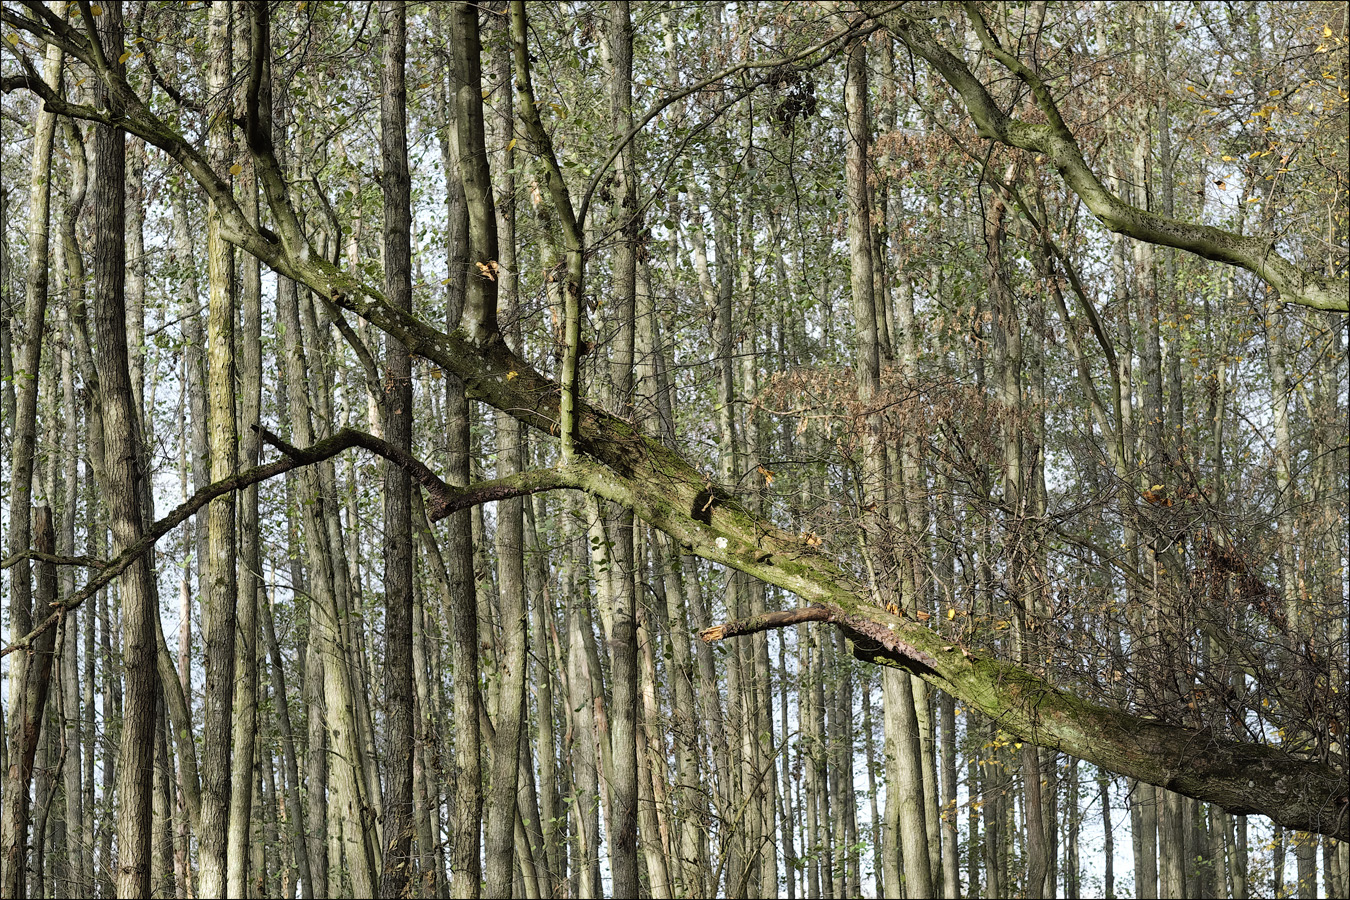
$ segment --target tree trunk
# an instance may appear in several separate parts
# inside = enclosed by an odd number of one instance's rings
[[[81,625],[90,616],[72,611],[66,616],[60,654],[60,678],[63,737],[66,753],[63,775],[66,832],[66,860],[54,882],[57,892],[71,895],[87,893],[93,888],[86,883],[87,849],[82,833],[83,809],[83,761],[93,750],[85,741],[80,703],[79,665]],[[74,381],[72,349],[68,346],[62,348],[61,363],[64,406],[68,413],[64,422],[64,494],[60,506],[57,551],[63,555],[75,555],[75,509],[78,498],[78,464],[76,451],[79,430]],[[60,588],[63,597],[73,593],[75,585],[74,572],[68,567],[62,567]]]
[[[231,719],[233,752],[251,777],[232,777],[227,836],[227,894],[232,897],[247,898],[255,881],[266,873],[255,870],[250,878],[252,831],[255,824],[253,810],[256,779],[253,775],[258,726],[258,600],[263,591],[258,484],[243,488],[238,499],[238,533],[240,544],[238,572],[236,655]],[[258,465],[262,441],[253,425],[261,421],[262,353],[262,291],[260,263],[253,257],[243,261],[240,289],[241,325],[238,337],[238,385],[241,420],[248,426],[238,433],[237,470]],[[250,167],[241,183],[245,211],[251,221],[258,221],[257,173]],[[255,35],[253,52],[259,52]],[[270,105],[270,95],[260,99]]]
[[[50,202],[55,115],[44,107],[39,108],[35,125],[29,197],[29,254],[25,285],[24,321],[26,334],[13,375],[16,397],[13,422],[9,545],[9,554],[25,553],[33,545],[32,498],[40,362],[44,337],[49,278]],[[38,657],[19,654],[11,664],[8,697],[22,700],[10,705],[5,735],[8,756],[0,822],[0,885],[8,897],[24,896],[29,824],[29,795],[34,757],[45,708],[27,706],[29,699],[45,701],[47,677],[42,673],[50,668],[51,640],[44,641]],[[27,634],[33,627],[33,591],[31,566],[26,556],[17,561],[10,575],[9,619],[15,639]],[[55,88],[59,83],[63,55],[57,46],[49,44],[44,62],[43,79]]]
[[[454,756],[452,760],[454,802],[450,825],[450,894],[472,900],[479,896],[482,875],[481,836],[483,805],[481,763],[478,618],[471,533],[472,511],[464,510],[450,515],[447,525],[446,572],[452,642]],[[465,128],[465,114],[458,102],[462,82],[460,54],[469,53],[459,35],[458,10],[451,8],[451,38],[447,46],[451,60],[445,111],[449,126],[443,143],[442,159],[447,187],[447,329],[459,328],[465,310],[469,273],[469,213],[461,172],[461,130]],[[452,375],[446,379],[447,478],[452,485],[468,485],[470,478],[470,407],[462,380]]]
[[[203,780],[201,832],[199,836],[200,894],[209,900],[223,900],[227,895],[227,845],[232,777],[231,718],[234,691],[237,587],[236,497],[232,492],[215,500],[208,506],[207,525],[208,545],[203,567],[205,604],[202,614],[206,676],[204,695],[202,773]],[[211,481],[231,477],[238,470],[238,442],[236,405],[235,336],[237,309],[234,251],[221,235],[220,211],[213,205],[208,208],[207,235],[209,306],[207,331],[208,373],[208,410]],[[221,105],[229,106],[228,93],[233,75],[233,4],[227,1],[211,7],[211,89]],[[228,118],[218,113],[210,130],[209,144],[217,171],[228,169],[231,149]]]
[[[305,519],[304,542],[311,598],[311,643],[307,658],[306,689],[311,693],[310,762],[309,778],[311,803],[308,824],[313,842],[310,848],[312,868],[327,855],[321,847],[329,834],[340,840],[341,858],[328,857],[328,874],[315,871],[315,895],[322,895],[320,877],[334,890],[342,883],[333,879],[334,872],[348,872],[354,893],[362,896],[374,890],[374,863],[364,818],[362,756],[355,728],[355,710],[347,674],[348,658],[343,649],[336,585],[340,570],[331,547],[327,498],[332,495],[320,491],[322,472],[311,467],[301,475],[301,504]],[[288,289],[279,292],[282,326],[294,341],[286,353],[289,382],[293,387],[309,383],[304,346],[300,340],[301,326],[296,297]],[[314,441],[307,393],[297,388],[290,391],[293,430],[297,441],[306,446]],[[330,784],[330,797],[314,786]],[[322,709],[322,720],[313,718]]]
[[[111,126],[97,125],[95,131],[95,260],[97,361],[106,449],[106,471],[102,493],[111,514],[114,552],[121,552],[140,539],[145,529],[142,507],[139,413],[134,406],[126,342],[124,189],[125,185],[125,133]],[[122,727],[117,757],[117,825],[118,857],[114,874],[119,897],[148,897],[150,893],[154,740],[157,693],[154,590],[150,561],[142,556],[128,566],[119,580],[123,612],[121,646],[125,689],[121,699]],[[123,53],[121,4],[113,0],[98,20],[105,56],[115,60]],[[107,95],[102,99],[113,108],[120,100]]]
[[[413,757],[416,750],[415,738],[413,666],[413,567],[411,479],[405,468],[385,462],[385,526],[385,712],[388,732],[387,787],[384,806],[386,815],[380,889],[382,897],[403,897],[408,890],[412,873],[413,803]],[[411,237],[411,187],[407,154],[407,102],[404,71],[406,50],[406,10],[402,0],[383,0],[379,9],[382,35],[380,100],[385,292],[397,309],[412,312]],[[413,392],[411,358],[406,348],[394,338],[386,339],[384,412],[385,438],[394,446],[410,453],[412,449]]]
[[[4,795],[10,828],[5,845],[5,872],[7,896],[25,896],[25,871],[30,865],[27,857],[29,805],[28,793],[33,782],[34,766],[41,736],[53,658],[56,629],[49,629],[34,646],[32,656],[13,679],[7,723],[11,747],[10,772]],[[32,541],[34,549],[47,554],[55,553],[56,545],[51,508],[44,505],[33,509]],[[44,610],[56,599],[56,567],[48,560],[36,565],[36,588],[33,597]],[[43,897],[43,860],[40,848],[43,837],[44,804],[39,803],[39,815],[34,825],[33,896]]]

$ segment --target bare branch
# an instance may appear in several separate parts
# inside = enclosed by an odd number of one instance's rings
[[[420,461],[374,435],[346,428],[308,448],[296,448],[260,426],[254,426],[264,441],[286,454],[284,459],[254,467],[203,488],[149,528],[142,538],[106,564],[84,558],[58,557],[29,550],[4,561],[6,567],[21,558],[47,559],[58,564],[74,564],[100,567],[102,571],[78,591],[52,605],[55,610],[27,634],[0,650],[0,657],[31,646],[35,639],[55,624],[65,612],[76,608],[148,551],[166,534],[215,498],[298,468],[325,460],[349,448],[361,447],[403,466],[428,491],[432,501],[430,517],[435,522],[454,512],[478,504],[552,489],[586,487],[594,475],[585,467],[537,470],[461,488],[450,487]]]
[[[30,549],[13,555],[0,562],[0,569],[8,568],[25,559],[47,562],[56,565],[91,567],[102,569],[109,564],[104,561],[90,556],[67,556]]]

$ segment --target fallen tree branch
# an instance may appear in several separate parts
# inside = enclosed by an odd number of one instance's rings
[[[945,689],[1025,739],[1237,812],[1261,812],[1287,827],[1350,839],[1345,776],[1328,766],[1260,743],[1244,744],[1082,702],[1043,677],[1013,664],[959,650],[922,624],[892,616],[871,605],[870,595],[814,540],[780,530],[723,489],[710,490],[709,478],[676,450],[645,434],[641,427],[577,398],[573,427],[576,466],[462,489],[486,493],[573,486],[627,506],[642,520],[666,532],[687,552],[746,573],[840,612],[829,620],[864,637],[854,644],[874,662],[902,667]],[[280,243],[249,224],[228,185],[217,176],[195,145],[152,111],[118,72],[93,61],[97,77],[128,104],[116,124],[163,149],[195,179],[221,209],[226,240],[341,307],[363,317],[418,355],[461,379],[468,397],[486,403],[547,434],[558,435],[564,385],[540,373],[512,352],[498,331],[444,331],[389,303],[379,288],[309,252],[261,120],[250,144],[281,239]],[[1008,120],[960,61],[942,49],[933,62],[944,76],[955,75],[963,99],[990,106],[972,111],[982,132],[1021,146],[1060,136],[1043,126]],[[30,86],[58,114],[109,122],[106,112],[70,102],[36,84]],[[40,37],[65,26],[16,14],[5,7],[0,20]],[[1065,176],[1091,175],[1075,146],[1063,146],[1064,156],[1047,153]],[[1134,236],[1192,250],[1181,238],[1215,237],[1198,225],[1181,233]],[[128,554],[143,553],[154,539],[127,550],[100,575],[86,597],[128,565]],[[1247,253],[1246,265],[1266,277],[1275,268],[1261,243],[1257,260]],[[903,23],[891,30],[923,56],[925,34],[907,33]],[[222,489],[194,501],[193,510],[242,482],[243,473]],[[274,463],[273,475],[300,464],[291,458]],[[1155,228],[1176,224],[1152,215],[1144,224]],[[1325,299],[1336,308],[1345,309],[1344,292]],[[85,599],[59,603],[58,614]],[[31,635],[3,653],[32,643]],[[1252,244],[1239,242],[1238,251],[1252,251]],[[156,537],[169,529],[156,523]]]
[[[700,638],[706,643],[812,621],[838,625],[855,644],[855,655],[866,662],[877,662],[883,655],[896,663],[908,667],[920,667],[932,671],[938,665],[931,655],[907,643],[883,624],[864,616],[850,613],[831,605],[814,604],[810,606],[789,610],[768,612],[747,619],[730,622],[708,628],[700,632]]]
[[[974,654],[925,627],[877,609],[864,615],[824,602],[797,609],[769,613],[708,628],[699,633],[705,643],[810,621],[839,625],[854,642],[854,655],[865,661],[904,669],[959,697],[997,722],[1004,731],[1038,746],[1059,750],[1104,768],[1194,798],[1213,803],[1233,814],[1263,814],[1288,827],[1350,840],[1350,787],[1343,773],[1315,759],[1304,758],[1266,744],[1235,741],[1206,730],[1176,725],[1088,702],[1004,661]]]

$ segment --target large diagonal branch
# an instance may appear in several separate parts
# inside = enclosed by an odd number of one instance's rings
[[[1014,147],[1040,153],[1050,160],[1069,187],[1106,228],[1148,243],[1185,250],[1204,258],[1248,269],[1290,301],[1316,309],[1340,312],[1350,311],[1350,281],[1325,279],[1288,261],[1275,250],[1273,237],[1265,235],[1248,236],[1205,225],[1182,221],[1132,206],[1107,189],[1087,164],[1079,144],[1064,120],[1050,89],[1034,70],[1000,45],[973,4],[965,4],[984,49],[1029,87],[1034,102],[1047,119],[1046,123],[1028,123],[1006,114],[966,64],[940,43],[926,23],[898,14],[891,19],[891,32],[912,51],[927,60],[959,95],[981,136]]]
[[[810,604],[826,604],[838,610],[835,620],[878,644],[876,627],[888,630],[909,650],[894,657],[879,652],[872,662],[904,665],[1000,722],[1007,731],[1031,742],[1041,741],[1111,769],[1235,811],[1260,812],[1286,826],[1350,839],[1346,780],[1327,765],[1260,744],[1242,744],[1135,717],[1077,700],[1046,680],[1011,664],[957,652],[926,625],[893,617],[871,605],[867,594],[829,556],[750,512],[734,495],[715,488],[709,500],[707,478],[673,449],[642,434],[640,426],[578,400],[576,410],[577,481],[574,486],[631,508],[638,518],[666,532],[697,556],[741,571],[797,594]],[[556,434],[561,389],[498,341],[479,346],[459,332],[447,334],[385,303],[379,292],[320,260],[292,267],[299,279],[397,338],[411,351],[461,378],[470,397],[485,402],[544,432]],[[586,457],[601,465],[586,466]]]
[[[750,513],[734,496],[715,491],[708,501],[706,478],[671,449],[642,435],[638,426],[585,404],[578,403],[577,447],[609,470],[579,486],[631,508],[639,518],[671,535],[696,555],[758,577],[831,610],[829,620],[845,627],[870,662],[906,667],[999,721],[1004,729],[1028,741],[1054,747],[1107,768],[1239,812],[1260,812],[1289,827],[1350,839],[1349,796],[1344,775],[1322,763],[1258,743],[1242,743],[1087,703],[1033,674],[1008,663],[963,652],[923,624],[892,616],[868,603],[867,591],[857,586],[831,558]],[[418,351],[464,378],[470,395],[545,430],[556,421],[558,387],[501,347],[471,348],[452,335],[431,334],[415,327],[412,339]],[[378,325],[397,325],[366,299],[361,312]]]
[[[959,651],[918,621],[896,618],[870,604],[868,592],[819,548],[755,515],[671,448],[643,434],[641,426],[576,400],[576,463],[553,474],[533,473],[542,482],[581,489],[630,507],[638,518],[670,535],[693,554],[751,575],[798,595],[807,603],[831,608],[831,620],[847,628],[870,661],[907,667],[999,721],[1006,730],[1028,741],[1041,741],[1115,771],[1136,773],[1140,779],[1236,810],[1262,812],[1288,827],[1350,839],[1345,778],[1325,765],[1260,744],[1239,744],[1078,701],[1043,678],[1008,663]],[[412,314],[389,305],[378,289],[330,263],[263,237],[246,226],[227,230],[226,239],[338,305],[363,317],[420,356],[462,379],[467,394],[547,433],[557,434],[561,385],[536,371],[499,340],[477,341],[461,331],[445,333]],[[163,148],[201,182],[217,180],[184,138],[157,120],[137,114],[118,124]],[[82,593],[81,601],[126,566],[121,555]],[[1218,754],[1248,772],[1245,781],[1207,761]],[[67,105],[67,114],[96,119],[98,112]],[[300,463],[290,458],[273,463],[277,474]],[[150,533],[160,537],[171,526],[157,523]],[[262,478],[256,468],[235,478]],[[1214,782],[1187,772],[1210,772]],[[1140,729],[1158,741],[1142,741]],[[243,485],[223,484],[220,492]]]
[[[1241,743],[1201,730],[1170,724],[1089,703],[1008,663],[976,655],[920,627],[879,610],[862,617],[830,604],[816,604],[802,609],[771,613],[706,629],[700,634],[705,642],[756,633],[805,621],[836,624],[854,644],[854,655],[867,662],[904,669],[965,700],[993,718],[1006,731],[1035,745],[1060,750],[1117,773],[1215,804],[1233,814],[1261,813],[1290,828],[1348,839],[1346,775],[1325,764],[1258,743]],[[927,637],[916,641],[916,631]]]

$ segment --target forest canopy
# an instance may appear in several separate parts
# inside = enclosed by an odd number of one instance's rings
[[[3,689],[0,880],[5,896],[1220,896],[1350,894],[1349,679],[1350,374],[1347,370],[1350,57],[1343,3],[547,2],[1,2],[0,346]]]

